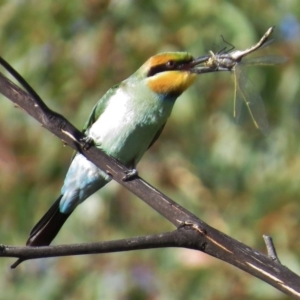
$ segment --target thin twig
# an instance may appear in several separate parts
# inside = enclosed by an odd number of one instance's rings
[[[278,263],[281,264],[281,263],[277,255],[277,253],[271,236],[265,235],[263,235],[263,238],[265,242],[268,254],[268,255],[273,261]]]

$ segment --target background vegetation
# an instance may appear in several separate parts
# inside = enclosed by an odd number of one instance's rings
[[[80,129],[95,103],[109,87],[129,76],[149,57],[157,52],[186,50],[197,56],[223,48],[221,34],[239,50],[254,44],[270,26],[276,25],[276,42],[261,52],[289,56],[289,62],[282,67],[250,68],[249,75],[264,99],[271,129],[266,138],[254,127],[246,111],[239,126],[232,118],[233,96],[233,83],[229,73],[200,75],[192,88],[177,101],[172,116],[161,137],[152,149],[147,153],[138,167],[141,176],[212,226],[261,251],[266,251],[261,234],[270,234],[274,239],[281,262],[300,275],[300,211],[299,70],[299,25],[300,9],[298,1],[237,1],[206,0],[166,1],[157,0],[151,1],[116,0],[34,1],[11,0],[0,2],[0,55],[9,61],[32,85],[49,106],[62,114]],[[287,299],[284,295],[268,285],[229,265],[198,252],[182,249],[160,249],[117,254],[47,259],[26,262],[15,270],[10,270],[11,259],[0,259],[0,299],[189,299]],[[1,96],[0,125],[0,243],[23,246],[31,228],[57,197],[70,161],[72,151],[33,120]],[[171,225],[160,216],[117,184],[111,183],[78,208],[55,240],[54,244],[89,242],[155,233],[172,229]]]

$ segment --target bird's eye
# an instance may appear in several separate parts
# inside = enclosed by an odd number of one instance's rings
[[[174,61],[171,60],[167,62],[166,65],[167,68],[170,69],[174,68],[176,64]]]

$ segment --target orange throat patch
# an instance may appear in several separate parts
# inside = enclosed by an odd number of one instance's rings
[[[192,73],[188,71],[169,71],[167,72],[163,72],[159,73],[154,76],[149,78],[147,82],[148,87],[154,92],[160,94],[180,94],[184,92],[194,81],[197,75]]]

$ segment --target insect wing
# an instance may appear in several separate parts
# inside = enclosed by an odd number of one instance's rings
[[[251,66],[252,65],[261,65],[259,66],[267,65],[265,66],[272,65],[276,65],[285,63],[288,60],[287,57],[275,55],[266,55],[268,56],[264,56],[247,59],[245,59],[240,63],[243,65]]]
[[[232,71],[233,72],[234,86],[234,98],[233,115],[237,123],[238,121],[239,123],[240,115],[241,117],[242,104],[244,100],[240,92],[240,89],[244,87],[246,84],[245,79],[246,81],[246,76],[242,76],[243,74],[239,71],[240,67],[236,65],[235,66]]]
[[[269,130],[268,122],[264,104],[262,99],[260,95],[255,88],[253,84],[247,77],[241,65],[237,64],[234,68],[235,93],[234,104],[234,117],[238,120],[240,116],[241,112],[241,107],[243,102],[245,103],[248,109],[255,126],[262,131],[263,134],[267,135]]]

